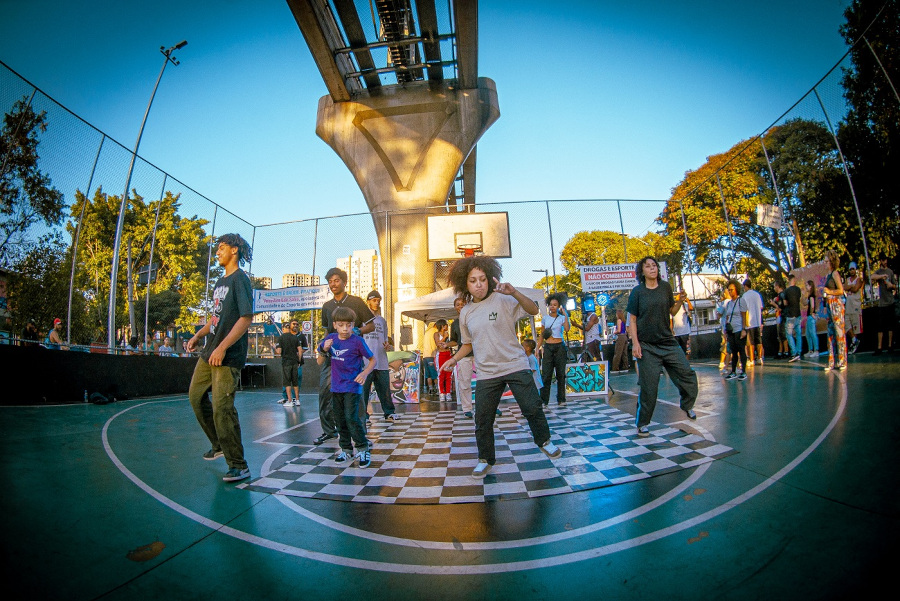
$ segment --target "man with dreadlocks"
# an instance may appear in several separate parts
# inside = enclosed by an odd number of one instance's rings
[[[228,483],[250,478],[250,470],[244,458],[239,419],[234,404],[234,396],[248,352],[248,331],[252,318],[252,289],[249,277],[239,266],[252,259],[250,245],[238,234],[225,234],[217,239],[216,257],[225,274],[217,280],[213,293],[213,309],[206,325],[191,338],[186,348],[191,353],[202,338],[211,335],[198,359],[189,389],[189,400],[197,418],[213,447],[202,457],[211,461],[224,456],[229,469],[222,479]],[[204,393],[211,388],[211,398]]]

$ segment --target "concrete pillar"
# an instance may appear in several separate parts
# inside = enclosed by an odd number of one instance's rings
[[[445,206],[450,189],[461,166],[482,135],[500,115],[495,83],[488,78],[479,78],[477,89],[457,89],[445,83],[424,82],[380,88],[377,95],[364,94],[345,102],[334,102],[329,94],[319,100],[316,132],[342,159],[357,181],[372,215],[378,237],[387,291],[382,305],[386,319],[392,324],[393,303],[434,292],[434,266],[427,262],[426,208]]]

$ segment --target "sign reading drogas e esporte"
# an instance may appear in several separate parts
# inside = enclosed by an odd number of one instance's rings
[[[330,292],[327,285],[285,288],[270,290],[253,290],[254,313],[266,312],[308,310],[321,308],[330,297]]]
[[[582,292],[603,292],[621,290],[631,290],[637,283],[635,275],[635,263],[621,264],[586,266],[579,267],[581,273],[582,287]],[[663,260],[659,265],[661,279],[668,279],[666,264]]]

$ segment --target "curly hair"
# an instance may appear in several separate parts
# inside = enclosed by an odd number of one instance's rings
[[[567,294],[563,292],[557,292],[546,296],[545,301],[545,305],[549,307],[551,301],[556,300],[561,308],[565,308],[565,305],[568,300]]]
[[[831,266],[832,270],[837,270],[840,264],[840,257],[835,250],[828,250],[825,254],[825,258],[827,258]]]
[[[645,277],[643,273],[643,269],[644,265],[647,261],[652,260],[659,268],[659,261],[657,258],[650,256],[646,256],[637,262],[635,268],[636,278],[640,284],[645,284]],[[659,274],[657,278],[660,278]]]
[[[252,261],[252,250],[248,242],[236,233],[230,233],[219,236],[216,242],[216,247],[220,244],[224,244],[238,249],[238,259],[239,265]]]
[[[468,290],[467,282],[470,272],[474,269],[479,269],[486,275],[488,282],[488,296],[493,292],[496,285],[494,278],[500,280],[502,273],[502,268],[495,258],[483,255],[464,258],[456,261],[451,266],[447,282],[454,290],[458,296],[463,298],[467,303],[472,301],[473,297]]]

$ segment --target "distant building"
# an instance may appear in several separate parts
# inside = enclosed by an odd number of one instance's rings
[[[257,281],[261,284],[263,289],[272,289],[272,277],[256,277]]]
[[[320,278],[321,277],[307,274],[298,273],[294,274],[284,274],[282,277],[282,288],[295,287],[315,286],[320,284]]]
[[[337,267],[345,271],[348,275],[348,284],[347,289],[350,294],[364,298],[373,290],[377,290],[384,296],[381,259],[373,248],[365,250],[355,250],[351,256],[337,259]]]

